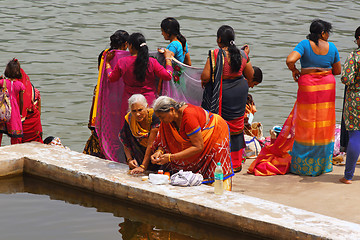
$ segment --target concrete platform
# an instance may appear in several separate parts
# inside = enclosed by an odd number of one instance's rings
[[[233,229],[251,233],[273,239],[360,239],[359,212],[357,206],[351,205],[360,194],[357,180],[353,185],[343,185],[336,182],[341,176],[336,168],[333,175],[329,174],[315,178],[302,177],[291,175],[268,177],[257,177],[243,173],[237,174],[234,179],[233,192],[227,192],[223,195],[217,196],[213,194],[213,188],[205,185],[197,187],[182,188],[169,185],[154,185],[150,183],[141,181],[141,177],[129,176],[127,166],[56,147],[35,143],[0,147],[0,178],[24,172],[110,196],[165,210],[172,213],[225,226]],[[349,200],[351,196],[352,201],[337,202],[338,198]]]

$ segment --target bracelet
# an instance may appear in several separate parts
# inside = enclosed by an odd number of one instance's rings
[[[145,170],[146,169],[144,165],[140,164],[142,165],[139,166]]]
[[[164,58],[167,60],[173,60],[173,58]]]
[[[132,161],[132,158],[128,158],[126,161],[128,164],[131,159]]]
[[[171,162],[171,153],[169,153],[169,162]]]

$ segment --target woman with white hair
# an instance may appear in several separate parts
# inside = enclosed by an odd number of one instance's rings
[[[155,102],[153,107],[156,114],[161,121],[158,134],[153,145],[155,152],[151,157],[151,163],[161,165],[164,170],[174,173],[180,170],[189,171],[202,174],[204,179],[203,183],[214,183],[214,173],[217,163],[220,162],[223,168],[224,174],[224,188],[231,191],[231,177],[234,175],[230,158],[230,137],[228,125],[225,120],[218,115],[209,112],[200,107],[182,102],[177,102],[172,98],[165,96],[161,96]]]
[[[124,146],[124,149],[128,165],[131,170],[131,174],[141,173],[148,169],[153,169],[157,166],[152,165],[150,161],[151,150],[152,144],[157,134],[160,123],[159,118],[154,113],[154,109],[148,108],[148,104],[145,97],[141,94],[134,94],[128,100],[130,112],[125,117],[125,122],[120,134],[120,138]]]

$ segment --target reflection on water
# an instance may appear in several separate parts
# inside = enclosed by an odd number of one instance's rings
[[[156,0],[130,1],[68,0],[64,1],[46,0],[33,1],[17,0],[1,0],[0,15],[1,19],[0,26],[2,33],[0,41],[0,69],[4,69],[7,62],[15,56],[20,60],[24,69],[30,77],[33,83],[42,93],[44,136],[59,136],[67,146],[76,151],[82,151],[85,143],[90,134],[87,124],[93,89],[97,79],[97,56],[109,43],[109,36],[118,29],[124,29],[131,33],[137,31],[142,32],[147,38],[149,49],[154,50],[167,45],[160,32],[160,21],[166,17],[171,16],[179,20],[183,34],[187,39],[193,66],[203,67],[209,49],[216,48],[216,31],[221,24],[232,25],[237,35],[236,42],[239,46],[246,43],[251,47],[251,60],[253,64],[261,67],[264,73],[264,83],[250,91],[254,97],[258,111],[255,115],[255,120],[263,123],[266,133],[273,125],[282,125],[290,112],[295,100],[297,87],[285,65],[286,57],[300,40],[304,39],[308,32],[310,21],[315,18],[323,18],[333,24],[333,32],[328,39],[336,44],[343,63],[349,51],[355,47],[353,40],[353,32],[359,24],[358,17],[359,1],[309,0],[291,0],[287,1],[271,0],[246,1],[202,0],[165,1]],[[338,78],[336,107],[337,119],[339,123],[343,93],[343,87]]]
[[[198,239],[221,240],[240,239],[248,240],[253,239],[261,239],[240,232],[236,232],[213,225],[205,224],[166,213],[160,210],[149,209],[142,206],[133,205],[117,199],[109,198],[41,179],[25,176],[10,178],[0,180],[0,239],[25,239],[29,240],[46,239],[58,240],[56,239],[122,239],[126,240],[145,239],[168,239],[179,240]],[[79,209],[76,205],[84,207]]]

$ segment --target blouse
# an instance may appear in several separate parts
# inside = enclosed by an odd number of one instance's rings
[[[226,57],[224,57],[223,74],[223,78],[227,78],[238,77],[243,75],[243,70],[244,70],[246,65],[248,61],[248,57],[246,53],[242,50],[240,50],[241,56],[241,65],[239,70],[237,73],[233,73],[231,69],[231,67]]]
[[[319,55],[315,53],[313,51],[309,40],[302,40],[294,49],[294,51],[298,52],[301,56],[300,60],[301,66],[301,68],[323,68],[327,69],[332,68],[332,65],[340,61],[339,54],[337,49],[333,43],[329,42],[329,49],[327,54],[325,55]]]
[[[178,60],[183,63],[185,59],[185,56],[188,52],[188,46],[186,42],[185,47],[185,53],[183,47],[181,43],[182,42],[176,41],[172,41],[166,48],[174,53],[174,57]]]

